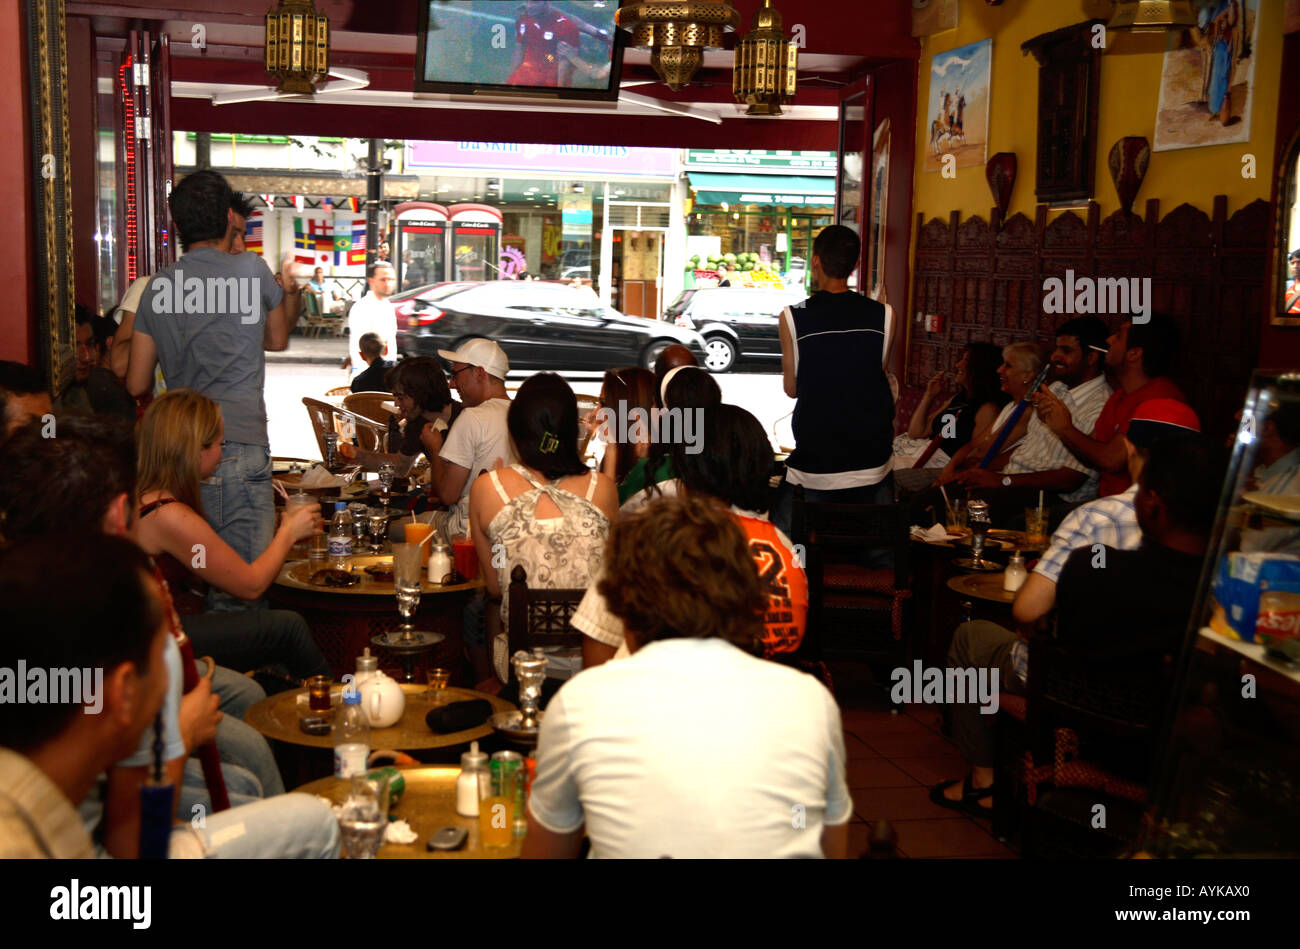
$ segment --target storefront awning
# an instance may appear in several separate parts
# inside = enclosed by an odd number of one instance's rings
[[[833,207],[835,203],[835,177],[729,174],[722,173],[688,172],[697,205],[748,204],[771,206],[802,206]]]

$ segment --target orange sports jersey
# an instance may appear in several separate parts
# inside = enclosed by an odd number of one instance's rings
[[[797,650],[805,634],[809,599],[806,573],[797,560],[790,542],[776,526],[764,519],[741,514],[733,510],[732,515],[745,533],[760,576],[770,590],[770,604],[765,616],[765,630],[762,646],[765,657],[792,653]]]

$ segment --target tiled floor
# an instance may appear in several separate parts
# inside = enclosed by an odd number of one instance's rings
[[[850,855],[855,856],[866,850],[871,825],[887,819],[897,833],[899,855],[914,858],[1010,858],[1016,853],[993,837],[989,820],[965,815],[932,804],[927,791],[931,784],[963,776],[967,767],[954,744],[940,733],[941,717],[936,706],[907,706],[894,715],[884,691],[870,686],[852,667],[832,668],[845,732],[848,781],[856,809],[850,829]]]

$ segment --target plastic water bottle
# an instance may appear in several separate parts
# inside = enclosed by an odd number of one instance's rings
[[[365,774],[370,750],[370,728],[368,719],[361,706],[361,692],[354,688],[343,691],[343,704],[336,713],[333,729],[334,751],[334,773],[336,777],[345,778]]]
[[[347,511],[346,502],[335,502],[335,511],[332,521],[328,541],[330,568],[350,572],[353,543],[351,518]]]

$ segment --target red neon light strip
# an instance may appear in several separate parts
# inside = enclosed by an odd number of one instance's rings
[[[127,281],[129,285],[137,279],[138,232],[137,209],[136,158],[134,104],[125,78],[132,65],[132,59],[129,54],[119,72],[119,83],[122,93],[124,108],[126,191],[126,225]]]

